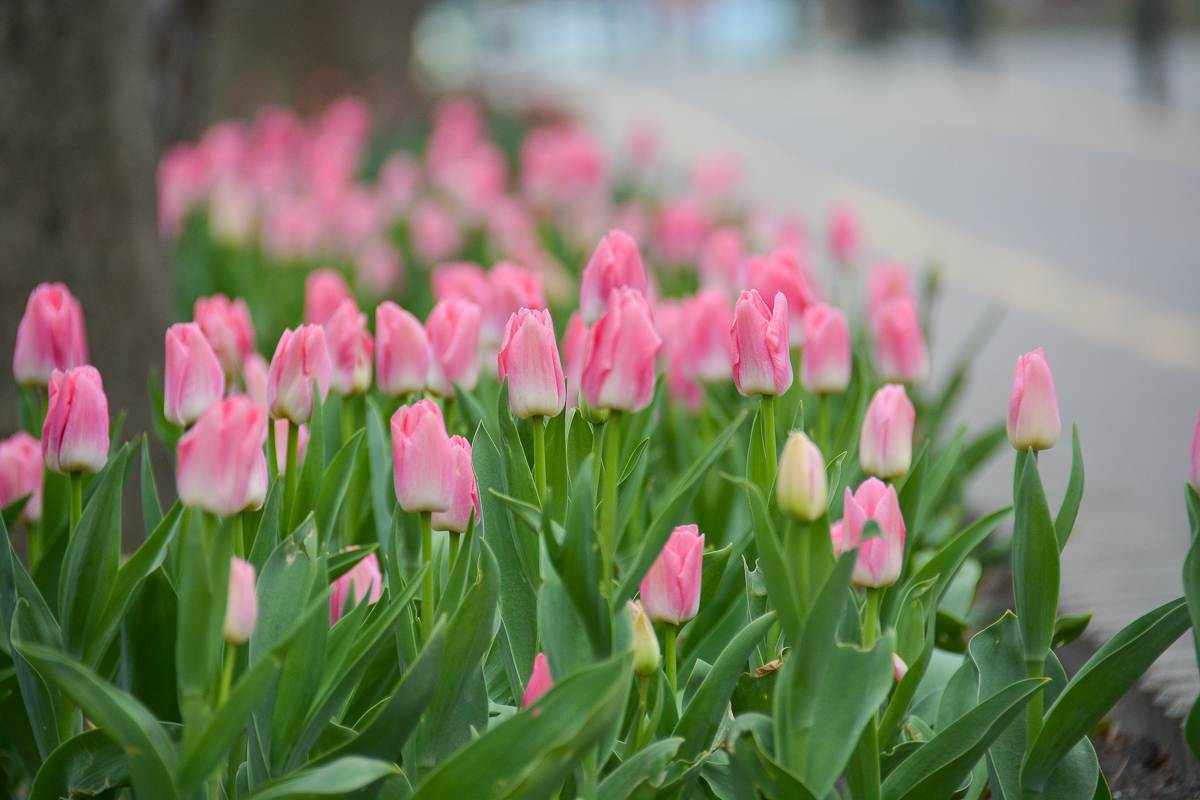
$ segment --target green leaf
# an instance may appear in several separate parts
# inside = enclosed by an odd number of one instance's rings
[[[313,768],[300,770],[261,786],[246,800],[282,800],[286,798],[299,798],[311,795],[330,796],[343,796],[388,776],[401,773],[396,764],[354,756],[348,756]]]
[[[885,700],[893,682],[891,655],[894,641],[890,635],[881,636],[871,651],[839,643],[836,636],[844,615],[857,619],[854,609],[846,610],[850,597],[849,581],[857,555],[853,550],[840,557],[822,587],[809,614],[802,636],[786,657],[776,685],[774,701],[774,743],[776,760],[786,769],[800,777],[815,796],[826,797],[849,760],[867,722]]]
[[[1194,630],[1200,631],[1200,496],[1192,485],[1186,485],[1185,495],[1191,532],[1191,542],[1183,564],[1182,577],[1184,592]],[[1194,756],[1200,759],[1200,698],[1194,704],[1187,718],[1184,729],[1186,738]],[[1193,637],[1197,662],[1200,663],[1200,635]]]
[[[497,405],[497,413],[501,434],[501,438],[507,469],[508,483],[511,493],[518,498],[540,506],[532,473],[523,446],[508,405],[508,388],[506,382],[500,389]]]
[[[280,541],[282,520],[281,516],[283,496],[285,487],[283,480],[277,480],[272,484],[262,511],[248,559],[255,566],[256,572],[261,573],[268,559]]]
[[[630,566],[613,602],[613,607],[619,607],[632,597],[645,574],[658,556],[680,516],[687,507],[698,486],[700,480],[711,466],[724,454],[729,443],[746,418],[747,412],[743,409],[729,426],[715,438],[703,455],[678,477],[664,495],[665,499],[660,510],[648,527],[636,560]]]
[[[685,709],[672,734],[683,737],[682,758],[693,759],[710,745],[728,706],[729,698],[746,667],[750,654],[776,618],[775,612],[769,612],[750,623],[729,643],[707,674]]]
[[[147,435],[142,435],[141,440],[141,452],[139,480],[144,528],[147,532],[155,531],[163,515],[153,471],[153,466],[150,456]]]
[[[1180,598],[1163,605],[1142,616],[1120,631],[1094,654],[1078,671],[1047,712],[1041,729],[1022,766],[1021,780],[1024,790],[1040,791],[1063,755],[1104,716],[1112,706],[1162,653],[1191,626],[1187,604]]]
[[[109,789],[130,785],[127,754],[103,731],[93,728],[71,738],[54,750],[39,769],[26,800],[58,800],[65,797],[98,796]]]
[[[1052,645],[1055,649],[1071,643],[1080,637],[1086,630],[1092,618],[1092,613],[1066,615],[1059,617],[1056,621]]]
[[[921,800],[934,797],[949,797],[961,786],[990,744],[1020,711],[1035,691],[1039,691],[1047,681],[1043,679],[1031,678],[1016,682],[987,698],[936,735],[897,766],[884,781],[882,791],[883,800]]]
[[[305,457],[301,466],[296,495],[295,507],[288,510],[289,518],[283,530],[290,531],[299,525],[307,514],[312,511],[319,492],[322,475],[325,469],[325,417],[327,405],[322,399],[319,392],[314,391],[311,417],[308,425],[309,437]]]
[[[549,532],[544,538],[551,561],[583,625],[597,657],[608,657],[612,646],[612,628],[609,608],[600,593],[600,552],[595,532],[592,486],[593,459],[588,456],[579,468],[568,505],[566,532],[560,546]]]
[[[961,425],[950,441],[939,453],[928,469],[921,482],[915,520],[912,527],[917,539],[925,539],[928,522],[933,510],[943,495],[948,481],[955,470],[963,450],[966,427]]]
[[[683,740],[677,737],[672,737],[653,742],[630,757],[605,777],[598,786],[597,800],[626,800],[643,786],[648,790],[665,775],[667,762],[676,754]]]
[[[32,606],[23,596],[16,599],[7,634],[14,648],[12,655],[13,668],[31,733],[40,756],[44,758],[59,745],[62,738],[71,735],[75,720],[68,717],[58,692],[46,683],[16,648],[18,641],[49,642],[62,647],[57,627],[52,618],[44,617],[39,619]]]
[[[47,647],[27,642],[14,641],[14,645],[42,676],[58,685],[83,711],[85,715],[122,747],[128,755],[133,785],[138,796],[169,799],[177,796],[172,777],[175,761],[175,750],[151,713],[133,697],[102,680],[88,668],[70,658]]]
[[[482,679],[482,664],[499,625],[500,570],[496,558],[484,542],[473,582],[464,599],[450,620],[447,635],[443,671],[425,715],[420,740],[426,763],[440,761],[470,740],[472,726],[480,730],[486,725],[488,711],[485,697],[480,708],[467,690],[472,681]]]
[[[142,582],[164,562],[168,549],[178,530],[182,507],[177,501],[165,517],[161,518],[151,535],[119,569],[107,600],[100,614],[91,619],[85,635],[84,662],[93,667],[97,666],[118,630],[127,610],[135,598]]]
[[[94,480],[92,490],[76,529],[71,536],[63,563],[59,589],[59,616],[66,650],[73,655],[82,654],[85,643],[85,633],[90,623],[96,624],[112,588],[119,566],[121,543],[121,515],[122,493],[126,470],[133,448],[132,443],[126,443]]]
[[[337,452],[322,476],[315,506],[319,536],[322,542],[327,543],[334,541],[334,527],[347,494],[358,460],[359,453],[364,439],[364,434],[361,430],[355,432],[351,437]]]
[[[1054,523],[1056,536],[1060,552],[1064,548],[1073,529],[1081,502],[1084,486],[1084,466],[1082,457],[1078,425],[1072,425],[1072,465],[1065,493]]]
[[[1060,572],[1058,544],[1037,467],[1036,458],[1027,456],[1018,460],[1018,465],[1024,463],[1018,479],[1012,540],[1012,565],[1015,609],[1020,623],[1026,661],[1042,663],[1050,649],[1057,612]]]
[[[546,420],[546,437],[547,484],[550,496],[548,512],[553,520],[561,521],[564,516],[569,483],[567,466],[566,441],[566,412]]]
[[[549,797],[575,768],[583,756],[598,743],[624,709],[631,681],[632,661],[628,654],[623,654],[580,671],[557,684],[530,709],[523,710],[490,728],[482,735],[436,766],[415,789],[413,799],[469,798],[483,800]]]
[[[392,460],[389,439],[381,411],[373,398],[368,396],[365,404],[366,422],[366,437],[370,469],[370,478],[369,482],[371,505],[377,539],[383,545],[386,556],[395,500],[392,473]]]
[[[228,591],[229,568],[233,550],[231,532],[228,522],[222,523],[196,509],[190,509],[184,516],[181,526],[180,564],[182,573],[180,577],[177,638],[175,644],[180,709],[189,730],[195,730],[194,722],[202,722],[207,713],[209,701],[221,666],[222,634]]]
[[[727,479],[743,488],[746,493],[754,524],[754,538],[759,558],[758,562],[772,606],[778,611],[782,628],[790,641],[798,641],[802,631],[804,614],[807,609],[802,609],[798,593],[769,513],[767,501],[760,488],[754,481],[726,475]],[[757,448],[751,446],[751,453]]]

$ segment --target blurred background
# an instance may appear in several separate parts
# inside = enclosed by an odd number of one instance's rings
[[[9,353],[26,295],[38,280],[67,280],[86,308],[91,346],[114,406],[130,408],[129,431],[148,427],[147,371],[162,364],[162,330],[177,314],[168,255],[156,217],[155,170],[164,151],[228,117],[248,118],[266,104],[283,104],[309,116],[347,92],[367,100],[377,131],[403,131],[445,93],[479,92],[501,109],[544,105],[577,112],[614,148],[635,126],[652,126],[668,160],[687,165],[711,153],[731,154],[754,201],[820,223],[835,202],[857,208],[864,225],[867,259],[896,259],[933,272],[945,296],[933,321],[934,375],[944,374],[979,319],[1003,319],[979,354],[963,407],[964,420],[978,427],[1001,418],[1015,355],[1043,344],[1058,380],[1064,419],[1080,424],[1088,468],[1087,494],[1064,574],[1064,605],[1097,610],[1094,634],[1106,637],[1140,611],[1175,594],[1187,537],[1180,488],[1200,385],[1200,0],[545,0],[526,2],[350,0],[0,0],[0,320],[0,353]],[[1185,641],[1157,666],[1149,688],[1178,710],[1196,693],[1195,666]],[[1007,503],[1009,460],[1005,457],[979,486],[980,507]],[[1049,452],[1045,471],[1052,493],[1065,482],[1070,448]],[[4,431],[17,427],[14,390],[6,380],[0,402]]]

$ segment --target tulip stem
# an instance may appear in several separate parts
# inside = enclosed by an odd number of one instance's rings
[[[862,642],[864,649],[873,649],[879,632],[879,611],[881,591],[869,587],[866,592],[866,600],[864,608]]]
[[[448,531],[449,541],[449,556],[448,567],[450,572],[453,572],[455,566],[460,552],[462,534],[452,531]]]
[[[422,510],[419,514],[421,537],[422,558],[425,568],[422,580],[422,595],[421,618],[422,642],[428,642],[432,635],[434,624],[434,583],[432,550],[433,546],[431,518],[431,512]]]
[[[1040,732],[1043,719],[1043,692],[1039,689],[1031,695],[1027,705],[1026,753],[1030,751]],[[1043,675],[1043,661],[1035,658],[1026,660],[1026,667],[1027,677],[1040,679]]]
[[[606,598],[610,597],[613,577],[613,565],[616,546],[616,514],[618,499],[618,483],[620,463],[620,418],[614,410],[605,424],[604,433],[602,491],[600,510],[600,545],[602,561],[601,586],[601,595]]]
[[[824,456],[828,457],[832,450],[832,444],[830,440],[830,414],[831,397],[827,394],[822,394],[817,397],[818,412],[817,429],[816,433],[818,446]]]
[[[35,570],[40,557],[40,538],[39,523],[31,521],[27,521],[25,525],[27,541],[27,553],[29,564],[29,572],[32,574]]]
[[[228,699],[236,660],[236,655],[237,645],[232,643],[226,642],[225,655],[221,681],[218,693],[216,707],[218,709],[222,707]]]
[[[764,460],[767,471],[767,484],[765,488],[768,492],[774,487],[777,465],[775,414],[775,397],[771,395],[763,395],[761,401],[761,428],[762,444]]]
[[[287,426],[288,431],[285,470],[285,489],[283,519],[287,521],[287,527],[285,533],[290,532],[295,522],[294,518],[299,476],[298,455],[299,426],[288,419]]]
[[[82,515],[83,501],[83,473],[79,471],[70,473],[71,494],[69,514],[69,532],[73,537]]]
[[[547,473],[545,435],[546,420],[544,416],[537,415],[531,418],[535,475],[536,487],[541,507],[545,510],[547,503],[546,493],[547,489]]]
[[[678,631],[676,626],[668,624],[664,629],[664,655],[663,660],[667,680],[671,693],[672,701],[678,711],[679,705],[677,691],[677,662],[676,643]]]

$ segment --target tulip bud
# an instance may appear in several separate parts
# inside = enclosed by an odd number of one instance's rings
[[[183,505],[199,508],[219,516],[228,517],[247,509],[260,507],[264,501],[267,487],[267,465],[264,447],[267,434],[267,421],[265,409],[246,396],[234,395],[213,404],[177,444],[176,477],[178,494]]]
[[[702,381],[710,383],[729,380],[731,373],[731,344],[728,332],[733,320],[733,312],[728,299],[718,291],[704,290],[683,302],[681,322],[687,341],[687,359],[695,375]]]
[[[846,391],[851,375],[851,343],[846,319],[841,310],[828,305],[818,303],[809,308],[804,317],[804,347],[801,366],[801,381],[806,390],[816,394],[839,393]]]
[[[453,452],[454,472],[452,491],[449,507],[445,512],[434,512],[431,520],[433,528],[459,534],[466,532],[472,515],[478,520],[481,514],[481,508],[476,479],[473,467],[471,445],[469,441],[460,435],[450,436],[450,444]]]
[[[894,680],[897,684],[904,679],[908,671],[908,666],[902,658],[896,653],[892,653],[893,674]]]
[[[28,498],[22,510],[21,517],[24,521],[37,522],[42,516],[43,459],[40,443],[27,432],[19,432],[0,442],[0,507],[6,507],[22,498]]]
[[[730,330],[733,378],[739,392],[744,395],[779,395],[785,393],[792,383],[792,369],[789,350],[788,303],[782,292],[774,295],[774,309],[769,309],[757,290],[742,291],[735,308],[733,323]]]
[[[376,553],[370,553],[332,582],[330,597],[330,626],[334,624],[355,606],[362,603],[365,597],[367,604],[374,604],[382,598],[383,579]]]
[[[914,298],[912,277],[908,269],[902,264],[894,262],[883,262],[873,267],[868,276],[867,285],[867,318],[873,320],[877,318],[882,308],[890,301],[899,298]]]
[[[628,601],[628,606],[631,622],[633,637],[634,673],[640,677],[650,677],[658,671],[661,663],[661,653],[658,641],[651,621],[641,604],[635,601]]]
[[[488,279],[491,290],[491,303],[485,310],[484,330],[491,342],[499,341],[511,316],[522,309],[545,309],[547,305],[542,277],[535,271],[510,262],[502,262],[495,265],[488,273]]]
[[[1200,492],[1200,413],[1198,413],[1191,443],[1188,480],[1189,484],[1198,492]]]
[[[231,559],[228,589],[228,596],[224,626],[224,637],[226,642],[237,645],[247,642],[255,629],[257,618],[256,576],[254,566],[245,560],[235,557]]]
[[[859,226],[858,219],[853,209],[846,206],[841,206],[834,209],[830,214],[828,239],[830,251],[836,261],[847,263],[853,261],[859,247]]]
[[[836,544],[841,551],[857,548],[858,554],[851,580],[858,586],[877,588],[890,585],[898,579],[902,567],[906,529],[895,488],[875,478],[868,478],[852,493],[848,486],[845,490],[842,525]],[[862,534],[868,521],[875,521],[880,531],[880,536],[863,539]]]
[[[544,652],[540,652],[535,656],[531,676],[525,689],[521,702],[521,708],[527,708],[538,700],[550,690],[554,684],[548,660]]]
[[[580,311],[586,323],[591,324],[604,314],[613,291],[621,287],[628,287],[645,296],[648,287],[646,272],[636,241],[624,231],[614,229],[602,238],[586,265],[582,274],[580,290]]]
[[[56,370],[51,374],[49,385],[49,404],[42,431],[42,450],[47,468],[57,473],[86,472],[94,473],[101,470],[106,462],[109,444],[109,427],[108,404],[100,374],[94,367],[85,365],[63,372]]]
[[[911,297],[899,297],[886,302],[872,320],[875,358],[879,373],[884,380],[910,383],[924,378],[928,371],[928,356],[915,302]]]
[[[332,369],[331,385],[334,391],[342,395],[359,394],[368,390],[371,384],[373,340],[367,329],[367,318],[358,309],[353,300],[346,300],[324,326]]]
[[[569,319],[562,339],[562,352],[565,369],[566,389],[566,403],[573,406],[577,403],[589,335],[588,329],[580,313],[576,310]]]
[[[643,294],[628,287],[613,290],[606,312],[589,330],[580,386],[590,407],[635,412],[647,406],[652,398],[655,381],[655,358],[662,342],[655,328],[650,308]]]
[[[430,284],[434,299],[438,302],[456,299],[470,301],[483,308],[488,308],[492,304],[493,290],[488,273],[476,263],[463,261],[440,264],[431,271]]]
[[[395,494],[400,505],[407,512],[432,511],[446,512],[452,504],[456,468],[454,450],[446,431],[440,406],[427,399],[422,399],[411,405],[401,406],[392,417],[391,423]]]
[[[266,408],[268,393],[267,387],[269,382],[269,364],[261,355],[256,352],[247,356],[242,366],[242,374],[245,391],[255,402]]]
[[[273,427],[277,470],[281,475],[286,472],[287,445],[289,429],[289,421],[285,419],[273,420]],[[298,430],[296,460],[298,469],[303,467],[308,442],[310,437],[308,425],[299,425]]]
[[[413,250],[418,259],[427,264],[435,263],[451,257],[460,249],[462,242],[462,235],[458,224],[452,215],[433,200],[426,200],[418,203],[410,212],[410,231]]]
[[[353,296],[345,279],[340,272],[332,269],[320,269],[312,272],[306,277],[305,288],[304,319],[308,325],[324,325],[331,320],[343,303],[348,300],[353,301]]]
[[[479,375],[479,350],[482,312],[479,306],[467,300],[452,299],[439,302],[431,312],[426,322],[426,329],[433,356],[433,363],[430,376],[430,388],[440,394],[448,396],[453,394],[455,384],[467,391],[474,389]]]
[[[195,323],[180,323],[168,327],[165,338],[164,416],[174,424],[183,427],[190,425],[209,407],[224,396],[225,376],[221,364],[199,325]]]
[[[426,388],[432,364],[432,353],[425,329],[416,317],[392,301],[385,301],[379,305],[376,311],[375,367],[377,384],[380,391],[392,397],[422,391]]]
[[[877,390],[868,407],[861,427],[859,457],[863,472],[886,479],[894,479],[904,476],[911,466],[913,431],[915,420],[915,409],[901,384],[888,384]]]
[[[825,513],[827,500],[827,482],[822,454],[815,444],[802,432],[794,431],[789,436],[781,455],[776,486],[778,506],[785,512],[805,521],[816,520]]]
[[[505,330],[503,343],[497,358],[498,375],[501,381],[508,381],[508,398],[510,409],[516,417],[524,419],[535,415],[553,417],[563,410],[566,396],[565,381],[550,313],[544,309],[523,308],[509,317]]]
[[[297,424],[307,422],[312,415],[314,386],[323,400],[327,396],[331,380],[332,368],[324,330],[318,325],[304,325],[283,332],[271,361],[268,378],[268,403],[271,415],[277,418],[286,418]]]
[[[240,298],[232,300],[220,294],[196,300],[193,313],[194,320],[200,327],[216,354],[228,378],[236,376],[247,358],[254,353],[255,332],[246,302]]]
[[[13,357],[13,372],[18,385],[47,385],[54,370],[66,371],[87,363],[88,355],[82,307],[65,285],[58,283],[44,283],[37,286],[28,298],[24,314],[18,326]]]
[[[787,301],[789,336],[789,345],[797,347],[804,346],[804,316],[808,308],[819,300],[817,291],[808,267],[802,262],[799,252],[788,248],[777,248],[766,255],[750,259],[747,265],[747,288],[756,290],[764,298],[773,298],[781,292]]]
[[[647,572],[640,585],[641,602],[651,619],[679,625],[693,618],[698,610],[701,588],[704,538],[695,524],[677,526],[655,561]]]
[[[1010,443],[1018,450],[1031,449],[1037,451],[1053,448],[1061,433],[1061,423],[1059,413],[1057,395],[1051,370],[1046,360],[1043,348],[1038,348],[1023,355],[1017,360],[1008,407],[1007,432]]]

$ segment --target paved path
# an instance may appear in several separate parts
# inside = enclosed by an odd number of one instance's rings
[[[1188,540],[1182,494],[1189,440],[1200,396],[1200,103],[1182,102],[1172,109],[1148,109],[1073,61],[1073,47],[1040,40],[1000,46],[986,68],[932,64],[903,51],[882,60],[818,52],[769,66],[715,70],[671,68],[552,75],[562,99],[589,116],[614,140],[634,121],[656,120],[673,161],[723,149],[740,153],[754,197],[771,206],[801,211],[817,221],[833,199],[856,205],[865,217],[872,252],[923,264],[933,258],[944,263],[947,295],[936,324],[935,365],[945,368],[970,324],[992,303],[1005,309],[1005,321],[982,353],[964,404],[966,420],[979,425],[1001,418],[1015,356],[1043,344],[1056,374],[1065,422],[1081,426],[1088,482],[1078,525],[1064,562],[1062,596],[1065,609],[1095,611],[1092,633],[1106,638],[1145,610],[1181,594],[1179,571]],[[1189,637],[1185,637],[1152,669],[1147,685],[1176,713],[1200,690]],[[1007,452],[979,485],[975,499],[982,508],[1007,503],[1012,458]],[[1070,447],[1061,445],[1042,460],[1053,503],[1066,479]],[[1100,65],[1126,57],[1119,40],[1096,44],[1089,55]],[[1177,85],[1200,88],[1200,59],[1188,56]]]

